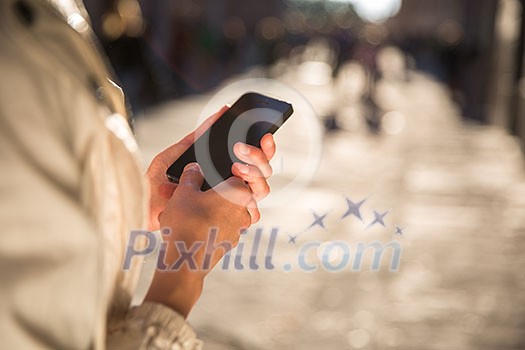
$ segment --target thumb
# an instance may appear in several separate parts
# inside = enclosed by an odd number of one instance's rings
[[[172,182],[164,182],[159,186],[159,190],[158,190],[160,197],[164,198],[165,199],[170,199],[172,196],[177,186],[177,184]]]
[[[189,188],[195,191],[199,191],[203,183],[204,179],[200,166],[196,163],[191,163],[186,165],[180,178],[178,186],[180,187]]]

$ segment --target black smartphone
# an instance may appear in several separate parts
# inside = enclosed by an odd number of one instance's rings
[[[206,190],[211,188],[228,178],[232,176],[231,168],[234,162],[242,162],[233,154],[233,147],[235,143],[240,142],[259,147],[261,139],[267,133],[275,133],[294,112],[291,104],[258,93],[250,92],[243,95],[207,130],[168,168],[166,175],[170,181],[178,183],[184,168],[188,163],[197,162],[201,167],[205,180],[201,190]]]

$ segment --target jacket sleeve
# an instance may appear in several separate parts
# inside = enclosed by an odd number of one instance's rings
[[[135,226],[133,213],[141,211],[145,202],[134,200],[138,193],[129,189],[139,187],[140,173],[132,179],[126,169],[118,165],[131,156],[119,140],[118,129],[107,131],[109,119],[100,113],[106,109],[86,86],[91,86],[87,76],[96,59],[88,60],[95,55],[67,25],[65,21],[50,13],[42,1],[25,1],[23,6],[31,6],[35,20],[30,26],[25,25],[16,14],[15,0],[0,1],[0,70],[3,74],[0,84],[0,222],[2,226],[0,233],[0,337],[3,347],[10,349],[76,349],[81,348],[106,349],[199,349],[200,343],[181,315],[163,305],[147,303],[131,309],[125,298],[115,298],[115,290],[133,291],[133,277],[117,278],[122,262],[123,244],[120,238]],[[108,322],[109,310],[116,300],[126,310],[118,322]]]
[[[202,342],[197,339],[194,331],[180,314],[165,306],[157,303],[146,302],[139,306],[134,307],[130,310],[124,320],[114,328],[109,330],[107,349],[124,350],[132,349],[149,350],[197,350],[202,349]]]
[[[182,316],[173,310],[159,303],[144,302],[144,298],[152,281],[156,266],[156,259],[160,245],[158,243],[154,252],[145,258],[139,278],[139,282],[132,301],[133,307],[119,320],[110,323],[108,327],[107,344],[107,349],[149,349],[154,350],[167,349],[194,350],[202,348],[202,342],[196,338],[195,333]],[[158,240],[162,239],[159,231],[153,232]]]

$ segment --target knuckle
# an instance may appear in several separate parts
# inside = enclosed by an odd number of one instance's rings
[[[232,249],[237,247],[240,241],[240,229],[239,232],[232,237],[230,241],[232,248]]]
[[[262,199],[267,196],[270,192],[270,188],[267,182],[263,180],[258,180],[257,183],[252,186],[253,190],[253,193],[252,198],[258,201]]]
[[[273,169],[271,165],[269,164],[268,163],[267,170],[266,178],[270,178],[268,177],[272,176],[273,172]]]
[[[269,185],[265,182],[264,182],[260,192],[259,195],[263,198],[269,195],[270,191],[270,189]]]
[[[260,213],[257,207],[255,206],[250,210],[251,222],[251,223],[255,223],[259,221],[260,217]]]
[[[267,161],[266,157],[262,151],[263,150],[257,149],[257,151],[255,152],[253,152],[253,154],[252,158],[256,161],[261,164],[266,163]]]
[[[251,191],[246,187],[245,187],[241,190],[240,194],[240,198],[242,202],[246,205],[252,201],[253,197],[253,195]]]
[[[235,180],[231,180],[232,190],[233,190],[232,195],[240,200],[244,203],[247,199],[251,198],[252,194],[252,193],[248,185],[245,184],[243,180],[236,178]]]
[[[241,229],[249,227],[251,223],[251,215],[245,206],[237,206],[237,214],[236,216],[238,221],[238,225]]]
[[[244,211],[244,214],[242,220],[242,227],[244,227],[246,228],[250,226],[252,222],[252,219],[250,214],[246,211]]]
[[[240,240],[240,238],[241,230],[240,230],[236,232],[231,239],[231,243],[233,247],[236,247],[238,244]]]

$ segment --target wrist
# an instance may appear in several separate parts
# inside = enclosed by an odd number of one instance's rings
[[[201,295],[204,283],[202,274],[192,271],[184,271],[168,272],[156,271],[153,281],[145,299],[147,301],[157,302],[165,305],[175,310],[185,317],[187,317],[189,313]]]

